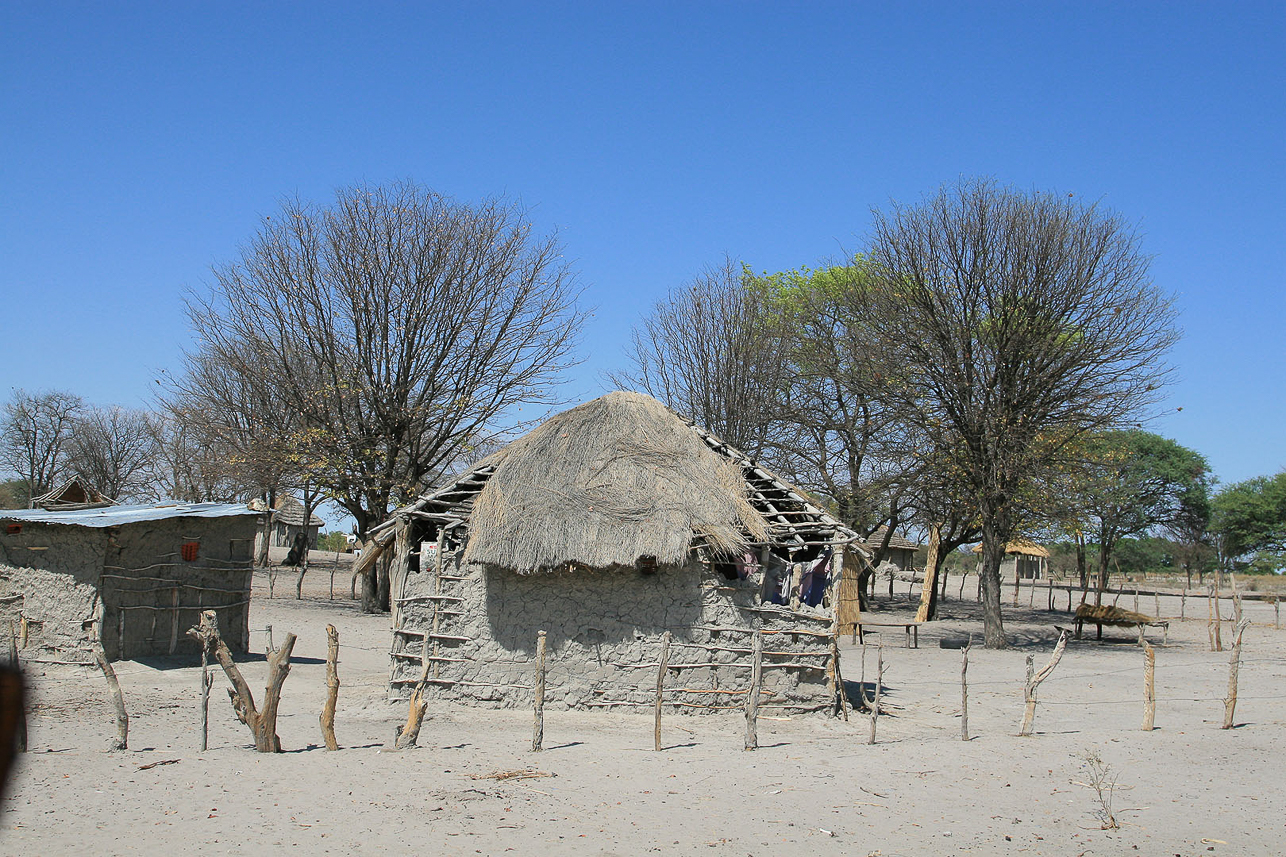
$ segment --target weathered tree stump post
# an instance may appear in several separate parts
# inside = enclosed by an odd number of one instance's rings
[[[1181,597],[1181,606],[1180,617],[1181,621],[1186,619],[1186,608],[1187,586],[1185,585],[1182,590]]]
[[[201,734],[199,749],[203,752],[208,749],[208,722],[209,692],[212,686],[213,678],[209,671],[208,659],[209,653],[208,647],[203,643],[201,647],[201,685],[200,708]]]
[[[836,626],[830,638],[830,659],[833,684],[832,691],[832,697],[838,708],[838,712],[847,723],[849,717],[848,712],[847,695],[844,685],[840,662],[840,654],[838,644],[838,629]]]
[[[337,671],[337,665],[339,649],[339,634],[334,625],[328,623],[326,630],[328,639],[327,668],[327,697],[319,719],[324,742],[327,750],[334,751],[339,749],[334,730],[334,722],[340,683]]]
[[[129,719],[124,702],[123,696],[116,673],[107,658],[100,642],[95,641],[92,647],[92,653],[96,663],[106,680],[116,713],[117,733],[116,737],[109,745],[109,751],[122,751],[127,749]]]
[[[256,750],[260,752],[281,752],[281,745],[275,730],[277,714],[282,686],[290,670],[290,657],[297,636],[289,632],[281,649],[270,651],[268,657],[268,675],[262,712],[256,708],[251,690],[232,658],[230,651],[219,635],[216,611],[202,611],[199,625],[189,630],[187,635],[212,651],[233,687],[228,689],[230,699],[239,720],[249,727],[254,738]]]
[[[656,687],[654,714],[654,749],[659,752],[662,748],[661,737],[661,722],[663,699],[664,683],[669,664],[671,637],[671,632],[667,631],[662,636]]]
[[[535,664],[534,699],[534,722],[532,748],[532,752],[540,752],[543,748],[544,716],[543,711],[546,676],[545,658],[546,654],[546,631],[540,630],[538,635]]]
[[[129,720],[122,693],[116,673],[107,658],[101,640],[101,625],[91,624],[90,637],[90,649],[96,664],[105,677],[116,714],[117,736],[109,745],[108,752],[126,750],[128,746],[128,730]],[[11,645],[11,661],[16,664],[17,656]]]
[[[1275,629],[1280,629],[1280,598],[1275,596],[1272,600],[1275,616],[1274,625]]]
[[[1154,685],[1155,663],[1155,651],[1153,647],[1145,642],[1144,704],[1144,713],[1142,731],[1150,731],[1154,730],[1155,708],[1155,690]]]
[[[1222,729],[1232,729],[1234,725],[1234,715],[1238,692],[1238,676],[1243,634],[1249,620],[1241,619],[1235,628],[1232,652],[1230,656],[1228,695],[1224,700],[1225,711]]]
[[[877,674],[873,700],[870,711],[870,726],[868,744],[873,746],[876,742],[877,722],[880,711],[880,701],[882,690],[882,682],[884,669],[882,655],[882,640],[877,651]]]
[[[1062,631],[1049,661],[1038,673],[1032,674],[1033,659],[1029,654],[1027,658],[1027,664],[1028,676],[1024,691],[1025,701],[1025,710],[1019,736],[1031,736],[1032,729],[1036,708],[1037,699],[1036,692],[1039,685],[1051,674],[1058,664],[1066,647],[1067,637],[1066,631]]]
[[[401,750],[416,746],[427,707],[426,692],[431,662],[430,657],[430,635],[426,634],[422,640],[421,653],[422,668],[420,677],[413,689],[408,704],[408,714],[406,723],[400,728],[395,739],[395,749]]]
[[[747,692],[745,712],[746,720],[746,731],[744,745],[745,750],[757,750],[757,715],[760,698],[762,675],[763,644],[761,630],[755,629],[752,640],[751,665],[751,681]]]
[[[863,635],[861,642],[861,661],[859,685],[861,704],[862,708],[866,709],[868,705],[868,701],[865,690],[866,660],[866,655],[867,649],[866,642]]]
[[[966,742],[970,740],[968,724],[968,691],[967,682],[968,656],[971,641],[967,640],[962,648],[961,683],[961,740]]]

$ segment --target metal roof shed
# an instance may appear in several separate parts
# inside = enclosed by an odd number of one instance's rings
[[[100,639],[110,659],[125,659],[196,651],[196,644],[185,638],[186,629],[196,624],[202,610],[216,610],[224,638],[235,651],[247,649],[253,541],[262,515],[243,504],[164,503],[66,511],[0,510],[0,621],[14,622],[28,659],[87,660],[90,641]]]

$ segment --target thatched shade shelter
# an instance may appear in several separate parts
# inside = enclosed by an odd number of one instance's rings
[[[901,536],[896,533],[888,534],[886,526],[880,526],[869,536],[865,539],[865,543],[869,549],[873,551],[887,540],[887,546],[884,556],[885,561],[893,564],[901,571],[911,571],[916,563],[916,556],[922,546]]]
[[[754,629],[797,630],[795,638],[781,637],[781,646],[800,640],[815,655],[819,639],[834,632],[842,603],[856,611],[857,566],[865,556],[852,532],[794,488],[749,458],[641,393],[616,392],[564,412],[482,461],[449,485],[427,493],[376,529],[366,563],[391,547],[394,621],[392,688],[396,697],[422,678],[451,698],[515,706],[529,699],[523,666],[540,630],[546,632],[567,706],[640,705],[644,687],[656,683],[643,669],[662,634],[670,631],[689,662],[709,665],[684,671],[683,683],[695,691],[745,681],[736,655]],[[817,703],[811,695],[828,675],[823,666],[776,673],[773,701],[787,707]]]
[[[1000,569],[1002,579],[1012,574],[1015,579],[1040,579],[1046,576],[1047,563],[1050,555],[1048,549],[1029,541],[1019,539],[1006,544],[1004,557]],[[979,556],[979,568],[981,564],[982,544],[971,549],[973,553]]]

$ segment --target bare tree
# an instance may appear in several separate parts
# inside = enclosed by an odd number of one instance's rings
[[[65,447],[71,435],[71,429],[82,407],[81,397],[60,390],[32,394],[17,388],[10,402],[4,404],[3,421],[0,425],[0,462],[25,481],[28,491],[27,503],[30,507],[34,498],[49,490],[63,471]]]
[[[151,413],[112,406],[92,409],[76,418],[67,449],[67,469],[88,481],[94,488],[119,501],[143,500],[151,496],[151,470],[156,454],[156,433]]]
[[[230,452],[207,430],[201,412],[171,400],[164,410],[154,416],[155,456],[152,463],[151,479],[154,493],[160,498],[192,502],[229,502],[242,501],[254,496],[253,490],[239,480]]]
[[[1136,418],[1155,398],[1168,373],[1162,359],[1177,337],[1170,300],[1151,281],[1136,235],[1116,214],[1049,193],[1025,193],[985,180],[963,180],[912,206],[895,205],[889,213],[876,212],[871,258],[889,280],[876,294],[880,350],[893,383],[890,389],[906,423],[924,438],[926,453],[956,468],[979,513],[983,544],[982,574],[986,646],[996,648],[1006,644],[1000,607],[999,570],[1005,546],[1022,523],[1023,493],[1064,455],[1068,444],[1083,434]]]
[[[308,459],[318,483],[355,519],[360,535],[385,518],[393,502],[405,500],[470,446],[516,424],[517,405],[553,404],[552,388],[569,361],[583,317],[574,277],[553,237],[537,238],[520,209],[496,199],[472,206],[450,200],[413,183],[343,188],[329,207],[288,200],[279,216],[267,218],[236,261],[217,268],[211,293],[188,300],[196,340],[195,360],[209,361],[244,379],[249,388],[274,390],[300,419],[290,441],[295,453]],[[373,577],[364,583],[364,609],[388,609]]]
[[[718,435],[723,440],[755,458],[761,456],[769,444],[769,434],[779,415],[778,406],[787,375],[784,334],[761,293],[749,288],[750,275],[729,257],[720,266],[707,268],[690,281],[670,291],[632,334],[632,347],[628,355],[633,369],[608,375],[618,387],[643,391]]]

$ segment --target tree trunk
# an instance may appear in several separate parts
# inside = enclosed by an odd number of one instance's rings
[[[1084,534],[1078,530],[1075,535],[1076,554],[1076,558],[1080,587],[1083,593],[1088,589],[1088,570],[1085,551]]]
[[[989,649],[998,649],[1007,647],[1003,624],[1001,601],[1000,565],[1003,558],[1005,541],[993,527],[984,526],[983,539],[983,553],[980,575],[982,594],[984,626],[984,646]]]
[[[373,566],[360,575],[361,589],[361,612],[366,613],[381,613],[378,595],[378,573],[377,566]]]
[[[925,575],[921,592],[921,601],[915,619],[919,622],[927,621],[934,618],[937,592],[937,573],[939,565],[940,531],[938,525],[931,525],[930,530],[930,538],[926,560]]]
[[[1106,545],[1100,539],[1098,569],[1096,585],[1096,606],[1101,605],[1103,593],[1107,590],[1109,579],[1109,568],[1110,554]]]

